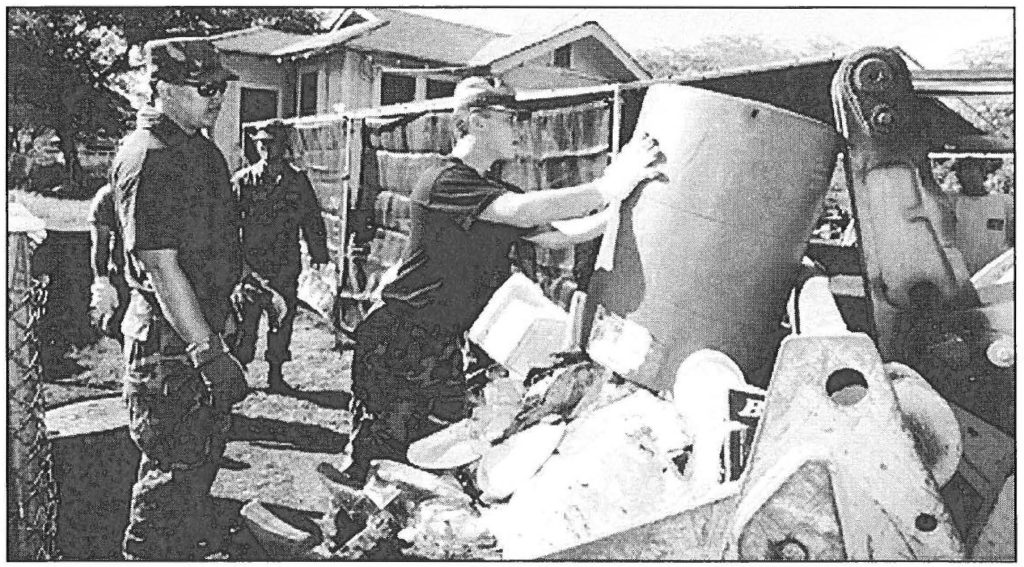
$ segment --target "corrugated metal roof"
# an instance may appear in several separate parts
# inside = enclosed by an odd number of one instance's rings
[[[240,53],[271,56],[278,50],[285,48],[310,37],[306,35],[290,33],[259,27],[252,27],[247,29],[230,32],[211,38],[213,43],[220,51],[230,53]]]
[[[355,49],[400,54],[425,60],[457,64],[466,64],[486,45],[493,40],[509,36],[480,28],[446,21],[392,9],[381,8],[371,10],[374,15],[383,20],[387,20],[389,24],[365,36],[350,40],[346,45]]]

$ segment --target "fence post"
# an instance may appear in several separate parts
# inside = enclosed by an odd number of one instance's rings
[[[45,298],[46,278],[36,279],[31,276],[31,253],[45,236],[44,223],[29,213],[22,205],[8,202],[8,255],[7,293],[8,425],[7,439],[8,525],[8,561],[15,561],[60,559],[55,545],[57,498],[53,479],[52,456],[44,424],[44,403],[38,354],[37,322],[42,312]]]

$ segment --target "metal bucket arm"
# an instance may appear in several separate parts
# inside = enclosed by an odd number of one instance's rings
[[[899,320],[903,312],[946,310],[954,306],[961,309],[977,306],[978,300],[961,254],[953,245],[955,219],[950,201],[933,180],[928,159],[926,129],[906,63],[893,49],[866,48],[847,57],[839,67],[832,84],[833,107],[837,125],[847,144],[844,161],[862,252],[866,292],[873,305],[873,318],[879,349],[886,360],[898,357],[903,349]]]

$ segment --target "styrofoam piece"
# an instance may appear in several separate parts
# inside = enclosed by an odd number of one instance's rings
[[[477,471],[477,485],[483,492],[482,498],[486,501],[494,502],[506,499],[533,476],[544,464],[555,450],[565,434],[566,427],[564,423],[554,424],[539,423],[510,437],[500,444],[491,448],[484,454]]]
[[[480,428],[481,424],[472,418],[468,418],[456,423],[411,444],[407,452],[407,457],[410,463],[420,468],[435,470],[453,469],[470,463],[480,458],[490,445],[483,437],[483,432]]]
[[[709,487],[718,482],[720,477],[722,447],[731,429],[729,423],[728,392],[745,386],[742,372],[733,360],[723,353],[710,349],[701,349],[688,356],[679,366],[673,388],[673,402],[688,431],[694,435],[693,453],[689,466],[693,480],[698,486]]]
[[[523,274],[517,273],[512,275],[494,294],[470,329],[469,338],[495,360],[517,375],[525,376],[531,368],[550,364],[550,355],[568,348],[567,340],[570,323],[568,314],[544,296],[541,288]]]

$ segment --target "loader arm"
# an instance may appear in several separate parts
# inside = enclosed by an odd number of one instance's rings
[[[832,81],[832,99],[837,127],[845,139],[844,164],[860,241],[866,297],[870,300],[873,326],[880,353],[889,361],[907,355],[906,316],[924,316],[927,312],[977,307],[979,302],[960,252],[954,246],[955,215],[950,201],[933,180],[927,153],[929,143],[908,67],[894,50],[866,48],[844,59]]]

